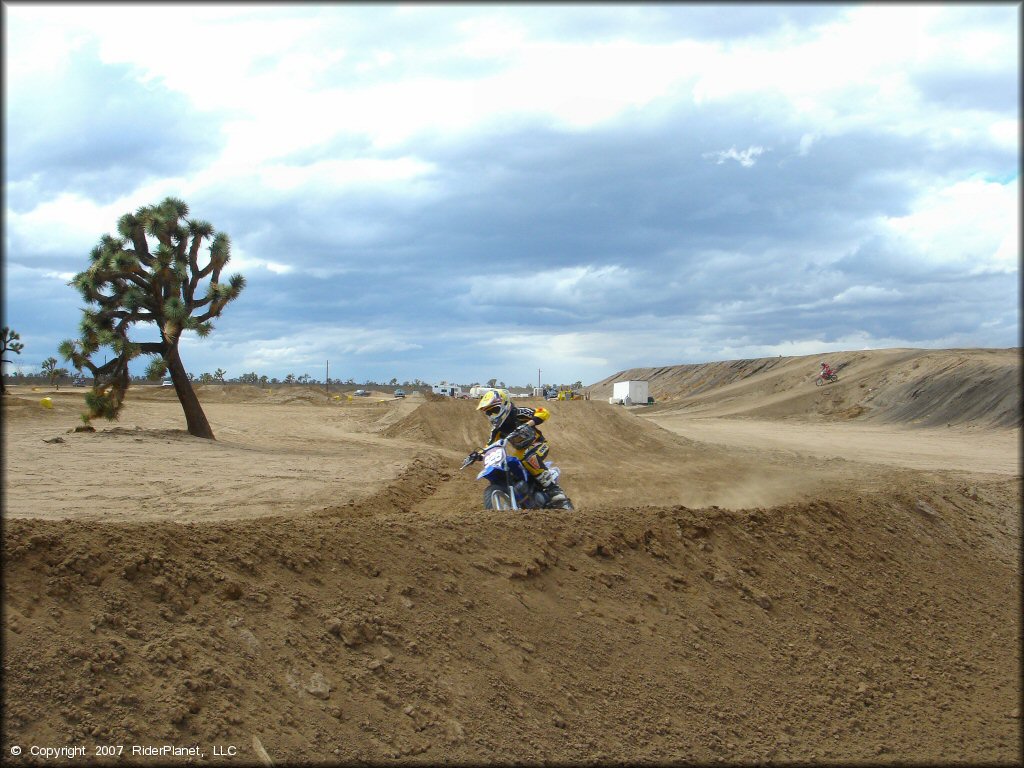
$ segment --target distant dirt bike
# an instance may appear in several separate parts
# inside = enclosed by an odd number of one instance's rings
[[[526,470],[521,460],[529,441],[517,446],[514,434],[508,438],[499,439],[487,446],[480,452],[474,451],[465,458],[460,470],[477,461],[484,461],[484,469],[477,475],[477,479],[487,479],[490,483],[484,492],[484,505],[486,509],[505,510],[552,508],[572,510],[572,503],[567,499],[559,504],[552,504],[548,495]],[[561,471],[556,466],[549,467],[556,483]]]
[[[834,382],[838,381],[838,376],[834,373],[832,373],[827,376],[820,376],[815,380],[815,385],[819,387],[824,385],[826,383]]]

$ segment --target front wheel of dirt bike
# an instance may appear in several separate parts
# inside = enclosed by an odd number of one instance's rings
[[[826,382],[825,381],[823,377],[818,377],[815,382],[815,385],[819,387],[824,386],[822,385]]]
[[[505,487],[495,484],[490,484],[484,492],[484,505],[486,509],[501,510],[511,510],[512,506],[509,494]]]
[[[832,374],[829,378],[830,383],[831,382],[836,382],[838,381],[838,377],[836,374]]]

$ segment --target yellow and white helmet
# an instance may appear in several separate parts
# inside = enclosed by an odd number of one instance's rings
[[[487,416],[493,428],[499,426],[508,416],[512,408],[512,402],[509,393],[506,389],[489,389],[482,397],[476,409],[481,410]]]

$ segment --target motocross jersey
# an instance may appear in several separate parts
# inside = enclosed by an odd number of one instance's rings
[[[491,431],[488,443],[494,442],[499,437],[504,438],[511,434],[516,428],[532,419],[537,423],[534,427],[537,433],[536,443],[540,443],[546,441],[539,429],[539,423],[545,421],[549,415],[546,409],[533,409],[525,407],[517,407],[513,406],[505,420]]]

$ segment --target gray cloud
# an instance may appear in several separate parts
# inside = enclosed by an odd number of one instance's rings
[[[205,341],[190,340],[182,353],[189,369],[312,374],[326,359],[342,378],[497,378],[524,383],[538,366],[570,379],[595,380],[630,365],[661,365],[817,343],[1016,343],[1015,275],[982,270],[970,258],[943,258],[887,229],[884,222],[913,214],[923,192],[974,178],[1009,180],[1018,172],[1019,152],[965,129],[940,136],[895,117],[849,118],[832,123],[798,111],[781,94],[767,91],[697,103],[685,92],[672,92],[588,127],[567,127],[547,114],[519,114],[454,133],[434,128],[381,144],[351,128],[283,155],[276,162],[302,169],[337,160],[407,161],[429,171],[405,180],[344,179],[344,168],[308,183],[273,185],[256,165],[197,185],[187,197],[193,213],[231,235],[248,286]],[[88,47],[50,87],[61,99],[34,96],[41,81],[17,83],[8,96],[8,210],[20,213],[67,191],[103,203],[131,194],[142,178],[197,177],[224,144],[222,127],[239,113],[195,114],[186,97],[126,66],[102,64]],[[370,84],[396,77],[470,78],[504,69],[506,61],[448,53],[468,35],[462,21],[512,18],[528,26],[533,40],[672,42],[685,37],[734,45],[745,38],[812,38],[818,25],[842,19],[849,9],[841,6],[681,6],[519,7],[411,7],[272,7],[275,19],[321,18],[308,40],[337,35],[343,63],[314,75],[320,85]],[[87,251],[37,244],[27,228],[6,237],[7,316],[31,323],[36,340],[71,336],[78,320],[75,292],[42,274],[84,269]],[[992,120],[1014,118],[1019,72],[1008,67],[993,70],[956,63],[912,73],[911,83],[957,127],[958,110],[972,126],[978,109],[992,110]],[[276,54],[252,63],[249,75],[275,71]],[[116,217],[97,223],[96,237],[116,227]],[[391,57],[360,70],[383,50]]]
[[[60,192],[75,193],[105,203],[131,192],[143,181],[169,175],[185,175],[209,160],[222,144],[217,125],[183,98],[157,83],[143,84],[130,66],[101,64],[94,50],[87,49],[76,55],[73,65],[62,71],[9,82],[5,96],[6,174],[10,209],[21,212]]]
[[[925,99],[944,108],[973,109],[1007,113],[1019,108],[1020,96],[1018,88],[1019,76],[1010,71],[984,71],[932,70],[918,74],[912,82]]]

